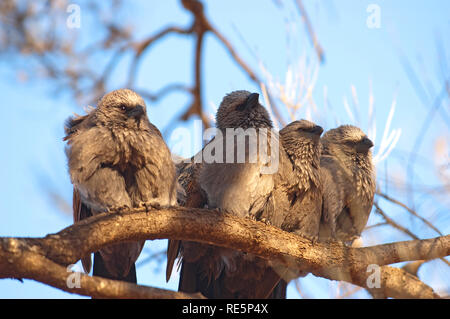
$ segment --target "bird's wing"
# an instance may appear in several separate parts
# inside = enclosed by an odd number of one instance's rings
[[[346,204],[344,196],[344,190],[342,189],[345,185],[340,173],[340,165],[330,156],[321,156],[321,163],[320,174],[323,187],[323,218],[325,222],[335,224],[336,220]]]
[[[64,141],[69,140],[70,140],[71,136],[76,133],[79,128],[80,127],[84,125],[86,119],[88,118],[89,114],[85,115],[79,115],[75,114],[74,116],[68,118],[65,123],[65,131],[66,135],[63,139]]]
[[[199,163],[179,163],[182,165],[177,165],[178,181],[179,185],[183,188],[185,193],[182,200],[179,199],[179,203],[186,207],[203,208],[207,202],[206,196],[198,183],[198,174],[201,164]],[[167,282],[170,278],[174,263],[179,254],[181,241],[177,240],[169,240],[168,244],[167,255],[166,278]]]
[[[235,271],[222,271],[217,279],[211,283],[212,288],[209,290],[213,292],[213,295],[206,296],[210,298],[223,298],[256,299],[265,299],[274,297],[278,294],[273,292],[276,289],[281,279],[275,270],[268,266],[266,261],[259,258],[253,258],[249,260],[245,257],[238,257],[237,268]]]
[[[180,250],[180,243],[182,243],[178,240],[170,240],[170,238],[168,242],[167,255],[166,276],[166,282],[168,282],[170,278],[176,258],[177,258]]]
[[[288,283],[284,280],[282,278],[274,289],[269,297],[269,299],[286,299],[287,287]]]
[[[91,211],[82,201],[79,192],[74,187],[73,194],[73,217],[74,223],[76,223],[93,215]],[[81,259],[83,267],[86,273],[89,273],[91,268],[91,256],[89,253],[89,256],[84,257]]]
[[[74,224],[92,215],[90,210],[82,201],[78,191],[74,186],[73,193],[73,218]],[[64,141],[68,141],[69,145],[71,143],[71,139],[77,132],[80,127],[84,125],[89,114],[81,116],[76,114],[72,117],[68,118],[65,124],[65,131],[66,135],[63,139]],[[83,267],[86,273],[89,273],[91,268],[91,255],[81,258]]]

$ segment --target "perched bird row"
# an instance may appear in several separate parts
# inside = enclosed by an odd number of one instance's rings
[[[303,120],[290,123],[279,132],[275,132],[268,112],[258,101],[258,94],[245,91],[235,91],[225,96],[216,114],[217,134],[200,152],[212,151],[213,156],[221,154],[227,161],[189,161],[173,165],[170,153],[158,129],[149,122],[146,114],[145,103],[139,95],[129,89],[121,89],[105,95],[96,108],[86,115],[70,118],[66,124],[67,154],[71,179],[74,186],[74,222],[102,212],[141,206],[173,206],[177,204],[185,207],[208,208],[263,222],[309,239],[313,242],[335,240],[350,242],[360,235],[367,222],[372,206],[375,187],[375,179],[370,149],[374,145],[358,127],[346,125],[327,131],[321,139],[323,128],[309,121]],[[208,298],[285,298],[287,281],[308,273],[299,269],[289,269],[245,252],[209,245],[186,241],[168,240],[166,276],[169,280],[176,258],[181,264],[179,290],[186,292],[200,292]],[[94,254],[94,275],[120,280],[136,282],[135,264],[144,243],[127,242],[105,247]],[[89,255],[81,261],[86,271],[90,271],[91,259]],[[227,132],[231,129],[238,133],[229,138]],[[245,161],[239,160],[239,152],[243,150]],[[276,164],[276,169],[267,174],[267,169]],[[267,153],[256,152],[264,149]]]

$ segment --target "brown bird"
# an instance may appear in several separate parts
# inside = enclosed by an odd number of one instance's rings
[[[251,159],[251,143],[246,139],[242,144],[236,143],[240,137],[228,139],[216,136],[214,142],[217,147],[211,154],[217,156],[222,150],[224,162],[230,152],[229,146],[234,145],[232,161],[223,163],[209,162],[207,148],[212,145],[212,140],[203,150],[204,161],[199,164],[190,164],[183,166],[186,173],[180,182],[186,190],[187,205],[214,208],[245,218],[260,220],[265,216],[274,215],[266,211],[273,209],[270,197],[273,186],[273,174],[261,174],[261,168],[271,166],[257,157],[253,163]],[[267,298],[281,278],[264,260],[252,255],[223,248],[191,242],[182,242],[179,252],[182,258],[179,290],[186,292],[200,292],[208,298]],[[272,123],[266,110],[258,101],[258,94],[245,91],[235,91],[225,96],[216,115],[217,128],[225,138],[227,129],[253,129],[257,133],[265,131],[259,129],[271,130]],[[239,145],[244,149],[245,161],[239,163]],[[168,252],[169,260],[167,265],[173,265],[173,259],[176,253]],[[257,137],[264,140],[269,137],[270,131]]]
[[[372,141],[357,127],[349,125],[343,125],[325,133],[321,140],[323,149],[320,162],[321,168],[321,177],[323,185],[323,210],[319,236],[321,241],[335,239],[346,242],[350,242],[361,234],[368,220],[372,208],[375,189],[376,185],[374,168],[370,149],[373,145]]]
[[[314,242],[318,239],[320,221],[322,209],[322,188],[319,169],[320,164],[320,136],[323,131],[322,127],[306,120],[291,122],[280,131],[280,138],[283,147],[280,153],[280,165],[279,172],[276,176],[275,187],[273,195],[277,212],[282,212],[281,224],[274,225],[286,231],[308,238]],[[273,268],[283,278],[273,293],[285,297],[287,284],[290,280],[306,275],[307,271],[301,271],[296,264],[292,269],[272,263]]]
[[[144,100],[136,93],[127,89],[119,89],[106,94],[99,102],[97,108],[93,109],[86,115],[68,118],[65,129],[68,145],[66,149],[70,176],[74,187],[73,200],[73,213],[75,223],[90,216],[105,212],[114,212],[121,209],[144,206],[167,206],[176,204],[175,169],[170,152],[157,128],[148,121]],[[94,254],[94,269],[93,274],[107,278],[136,282],[135,263],[142,249],[144,241],[113,244],[103,248]],[[81,260],[85,271],[89,273],[91,266],[91,257],[87,256]]]
[[[198,208],[203,208],[207,203],[206,195],[199,185],[198,176],[202,163],[194,163],[194,157],[192,157],[189,162],[181,162],[176,165],[177,179],[178,187],[182,188],[177,194],[177,202],[179,206]],[[169,281],[173,268],[176,259],[180,254],[183,247],[183,243],[189,245],[197,245],[194,243],[188,243],[185,241],[176,240],[168,239],[166,274],[166,281]]]
[[[283,174],[283,180],[287,189],[282,192],[288,196],[288,201],[290,208],[286,210],[288,213],[285,217],[281,227],[283,230],[297,234],[316,242],[318,237],[320,220],[322,207],[322,188],[320,178],[320,136],[323,132],[323,128],[307,120],[301,120],[290,123],[280,131],[280,135],[283,147],[290,160],[287,164],[290,172]]]

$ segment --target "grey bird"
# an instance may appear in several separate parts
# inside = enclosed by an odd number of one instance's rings
[[[191,242],[182,242],[179,252],[182,258],[179,290],[186,292],[200,292],[208,298],[268,298],[280,279],[279,275],[270,267],[266,261],[252,255],[219,247]],[[269,199],[273,186],[274,181],[272,174],[261,174],[259,169],[266,164],[258,158],[254,163],[250,161],[250,143],[246,141],[245,146],[246,162],[236,162],[238,151],[238,145],[234,144],[234,157],[232,163],[210,163],[206,159],[200,164],[184,166],[188,182],[184,183],[187,196],[187,205],[197,205],[202,207],[206,204],[208,208],[231,213],[237,216],[259,220],[272,214],[265,212],[274,208]],[[224,97],[216,114],[216,121],[217,127],[225,137],[227,128],[258,129],[264,128],[269,130],[273,127],[268,113],[258,100],[258,94],[245,91],[234,91]],[[231,142],[227,139],[223,146],[224,160],[229,150],[226,144]],[[268,136],[263,134],[261,138],[264,139]],[[173,265],[173,261],[167,263]],[[171,253],[172,259],[175,254]],[[216,134],[216,143],[218,138]]]
[[[342,125],[325,133],[321,140],[323,149],[320,162],[321,168],[321,178],[323,185],[323,210],[319,236],[320,241],[335,240],[350,242],[360,236],[368,220],[371,211],[376,186],[375,177],[375,172],[372,160],[371,148],[373,143],[360,128],[350,125]]]
[[[66,122],[64,139],[68,142],[66,149],[69,171],[73,187],[73,215],[75,223],[90,216],[105,212],[113,213],[118,210],[126,208],[176,205],[176,190],[175,169],[170,152],[157,128],[149,122],[146,112],[146,106],[141,96],[129,89],[119,89],[106,94],[99,102],[97,108],[93,108],[87,115],[71,117]],[[94,254],[93,275],[136,283],[135,263],[142,249],[144,241],[113,244],[103,248]],[[86,256],[81,260],[85,271],[89,273],[91,266],[91,256]]]

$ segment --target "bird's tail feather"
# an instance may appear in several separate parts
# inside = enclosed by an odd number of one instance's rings
[[[124,281],[132,283],[137,283],[136,270],[135,264],[133,263],[128,274],[126,276],[120,277],[115,276],[110,274],[107,269],[105,265],[104,261],[100,253],[101,252],[95,252],[94,255],[93,271],[93,275],[109,279]]]
[[[275,287],[271,293],[268,298],[271,299],[286,299],[287,282],[285,280],[281,279]]]

